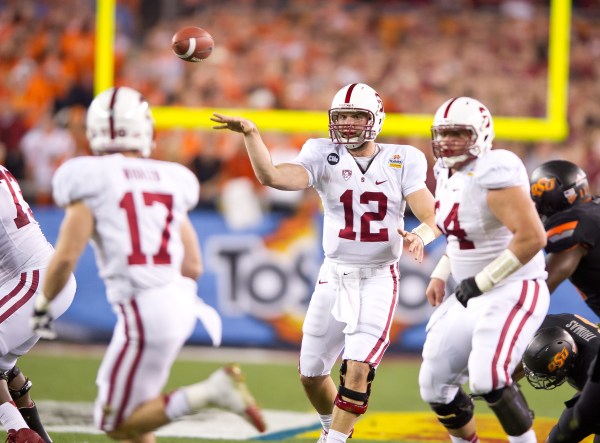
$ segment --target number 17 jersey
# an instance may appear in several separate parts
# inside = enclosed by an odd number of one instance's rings
[[[188,211],[196,205],[199,197],[199,182],[190,170],[179,164],[168,162],[113,154],[104,156],[78,157],[67,161],[57,171],[53,180],[53,192],[56,203],[62,207],[81,200],[92,212],[95,225],[91,243],[95,252],[100,275],[105,283],[109,301],[115,303],[134,296],[137,292],[166,285],[180,276],[184,251],[181,236],[181,223]]]

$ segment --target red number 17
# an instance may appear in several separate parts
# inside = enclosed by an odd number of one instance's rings
[[[167,214],[163,231],[162,230],[161,243],[158,252],[152,257],[154,265],[171,264],[171,258],[168,252],[167,248],[170,237],[170,225],[173,219],[172,209],[173,207],[173,196],[169,194],[143,192],[144,205],[151,206],[155,203],[163,204],[167,209]],[[137,213],[132,192],[127,192],[120,202],[120,207],[126,211],[131,240],[132,252],[128,257],[128,263],[131,265],[143,265],[148,263],[148,258],[142,253]]]

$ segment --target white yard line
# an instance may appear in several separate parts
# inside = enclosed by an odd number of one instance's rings
[[[160,429],[156,434],[165,437],[183,437],[213,439],[245,440],[274,433],[291,432],[319,426],[318,416],[314,413],[301,413],[288,411],[270,410],[263,410],[268,429],[266,433],[260,434],[248,423],[240,417],[230,412],[217,409],[209,409],[195,415],[170,424]],[[83,402],[62,402],[42,400],[37,402],[44,424],[49,433],[82,433],[97,434],[101,433],[93,426],[92,419],[93,404]]]

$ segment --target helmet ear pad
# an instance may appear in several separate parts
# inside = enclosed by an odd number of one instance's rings
[[[554,161],[545,162],[533,171],[530,177],[530,190],[531,196],[536,205],[536,209],[540,215],[548,216],[566,209],[577,203],[588,201],[591,199],[587,177],[584,171],[573,163],[563,160],[552,160]]]
[[[537,389],[545,389],[549,390],[561,385],[566,379],[577,358],[577,346],[570,334],[560,327],[541,328],[536,334],[527,347],[523,355],[522,361],[527,379],[532,386]]]

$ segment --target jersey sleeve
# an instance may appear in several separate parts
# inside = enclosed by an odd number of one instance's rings
[[[58,206],[64,207],[76,201],[92,198],[102,186],[96,173],[97,169],[92,164],[93,157],[77,157],[68,160],[59,167],[55,173],[52,180],[53,196],[54,200]]]
[[[428,165],[424,154],[419,150],[411,146],[406,155],[404,166],[404,174],[402,182],[402,190],[404,197],[426,187],[425,183]]]
[[[517,155],[508,150],[492,150],[480,159],[476,169],[476,180],[482,188],[491,190],[519,186],[521,186],[528,183],[528,176],[524,165]]]
[[[178,164],[173,164],[176,168],[177,180],[181,183],[181,187],[184,191],[183,196],[184,204],[188,211],[196,207],[199,201],[200,185],[197,178],[189,169],[182,165]]]
[[[585,244],[594,247],[598,238],[597,228],[594,224],[589,222],[576,211],[564,211],[555,214],[547,220],[545,224],[547,239],[546,252],[551,253],[558,253],[569,249],[580,244]]]
[[[301,150],[293,162],[302,166],[307,170],[309,178],[308,186],[313,187],[318,181],[324,170],[324,159],[319,147],[318,141],[315,139],[310,139],[306,141]]]

